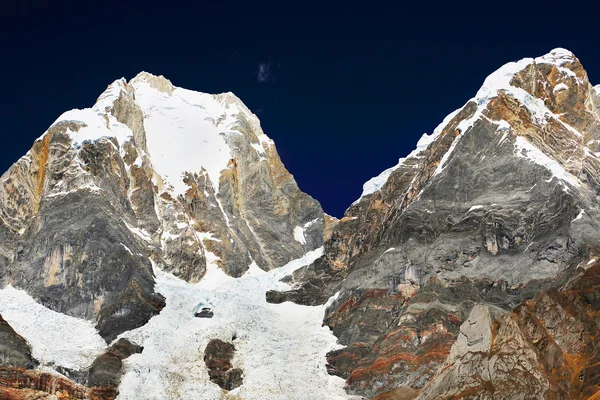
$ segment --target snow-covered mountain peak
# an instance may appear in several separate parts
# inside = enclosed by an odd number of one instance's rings
[[[75,146],[87,140],[95,141],[103,137],[117,139],[121,146],[135,136],[132,127],[118,121],[114,109],[119,99],[123,96],[131,107],[141,109],[143,121],[136,123],[145,136],[138,141],[144,143],[143,149],[151,157],[153,166],[162,179],[176,194],[184,194],[189,186],[183,182],[185,173],[199,173],[204,170],[208,173],[213,187],[218,190],[221,171],[225,170],[233,156],[227,138],[232,135],[243,135],[263,159],[266,151],[274,142],[263,132],[258,119],[238,97],[230,92],[211,94],[194,91],[175,86],[164,76],[141,72],[128,82],[123,78],[115,80],[98,98],[96,103],[91,108],[64,112],[53,124],[75,123],[78,129],[67,129]],[[248,126],[250,134],[240,132],[246,131]]]
[[[142,71],[133,78],[130,82],[132,86],[136,87],[142,83],[144,83],[159,91],[170,95],[173,91],[174,87],[170,80],[161,75],[156,75],[143,71]]]
[[[563,66],[568,63],[573,63],[578,60],[573,53],[568,50],[560,48],[557,48],[544,55],[534,58],[526,58],[516,61],[507,63],[495,71],[486,78],[482,86],[474,98],[480,104],[492,97],[496,97],[499,91],[505,91],[514,92],[517,87],[512,80],[518,73],[525,70],[533,64],[549,64],[556,67],[562,75],[575,76],[575,73],[570,69]]]
[[[537,57],[535,60],[536,63],[547,63],[554,64],[558,66],[562,66],[562,65],[576,61],[577,59],[574,54],[570,51],[566,49],[562,48],[555,48],[548,53],[540,57]]]
[[[391,174],[410,160],[409,164],[413,164],[427,148],[450,132],[460,137],[482,119],[494,123],[498,126],[499,138],[505,138],[508,133],[521,131],[520,136],[530,131],[533,127],[524,128],[520,125],[512,126],[513,121],[519,118],[501,98],[509,98],[516,102],[531,117],[531,123],[539,129],[560,130],[560,136],[568,136],[570,142],[579,143],[584,136],[581,131],[586,125],[580,121],[588,119],[592,120],[596,101],[590,98],[589,82],[586,74],[578,60],[573,53],[565,49],[557,48],[544,55],[534,58],[527,58],[507,63],[489,75],[484,81],[477,93],[461,108],[448,115],[431,135],[424,135],[413,152],[399,160],[398,164],[384,171],[364,184],[362,196],[352,204],[355,205],[367,196],[380,190],[386,183]],[[543,143],[529,143],[527,139],[520,137],[515,146],[516,151],[521,153],[524,145],[539,156],[535,160],[543,159],[541,153],[551,151],[550,159],[557,156],[560,149],[550,149]],[[574,101],[581,101],[590,115],[586,115],[582,118],[573,115],[574,109],[570,103]],[[456,140],[441,159],[434,175],[440,174],[453,151]],[[574,178],[562,169],[559,176],[568,177],[567,182],[575,182]],[[596,138],[594,131],[589,131],[587,136]],[[566,163],[573,156],[565,156],[565,160],[560,161]],[[599,91],[598,86],[592,90],[596,95]],[[548,160],[544,165],[552,163]]]

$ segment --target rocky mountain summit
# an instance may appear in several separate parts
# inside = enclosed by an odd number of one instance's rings
[[[412,153],[364,185],[363,193],[339,221],[324,214],[318,202],[302,192],[277,155],[274,143],[262,132],[258,119],[232,94],[209,95],[179,88],[163,77],[142,73],[130,81],[119,80],[110,85],[92,108],[65,112],[0,179],[0,369],[0,394],[3,398],[152,399],[583,399],[600,397],[600,291],[600,88],[592,86],[580,61],[568,50],[556,49],[543,56],[507,64],[489,76],[475,97],[450,115],[429,135],[423,136]]]

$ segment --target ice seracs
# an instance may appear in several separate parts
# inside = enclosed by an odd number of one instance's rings
[[[0,290],[0,315],[10,324],[12,328],[28,342],[31,347],[33,357],[39,361],[41,368],[46,368],[62,367],[82,371],[87,369],[98,355],[104,351],[106,344],[94,326],[92,322],[69,316],[49,309],[38,303],[24,291],[8,286]]]
[[[338,347],[337,340],[328,328],[321,325],[326,305],[313,307],[297,305],[292,303],[270,304],[265,301],[266,290],[290,288],[279,279],[322,256],[323,250],[318,249],[280,268],[268,272],[256,271],[257,267],[251,268],[249,273],[237,279],[225,276],[215,265],[211,267],[206,277],[197,284],[190,284],[156,268],[157,290],[165,296],[167,306],[145,326],[121,335],[145,347],[143,353],[134,355],[125,361],[125,372],[119,388],[119,399],[159,398],[164,399],[213,399],[222,397],[221,388],[210,380],[202,359],[202,352],[211,338],[233,343],[236,349],[234,365],[244,371],[244,385],[228,393],[247,400],[280,399],[348,399],[343,389],[344,379],[327,375],[325,358],[327,352]],[[192,311],[200,306],[212,308],[213,318],[195,318]]]

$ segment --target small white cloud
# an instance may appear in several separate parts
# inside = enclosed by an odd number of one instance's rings
[[[271,64],[269,63],[261,63],[258,65],[257,80],[260,83],[266,82],[270,79],[271,75]]]

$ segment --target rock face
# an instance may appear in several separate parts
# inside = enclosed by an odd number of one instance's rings
[[[235,349],[233,344],[216,339],[212,339],[208,344],[204,353],[204,359],[211,381],[219,385],[221,388],[229,391],[235,389],[243,384],[243,371],[238,368],[233,368],[232,363],[234,357]]]
[[[461,108],[448,116],[431,135],[425,135],[411,154],[365,184],[363,195],[348,209],[325,242],[325,256],[289,277],[296,284],[292,291],[267,293],[267,300],[276,303],[289,300],[304,304],[322,304],[339,290],[339,295],[327,312],[324,321],[347,347],[329,354],[329,372],[346,378],[348,392],[369,397],[394,398],[402,393],[431,398],[578,398],[571,392],[557,392],[538,356],[513,314],[534,306],[538,295],[566,288],[577,265],[587,262],[597,251],[599,240],[598,190],[600,117],[598,89],[593,87],[577,57],[563,49],[556,49],[544,56],[507,64],[487,78],[478,94]],[[479,370],[488,372],[497,367],[495,376],[462,381],[459,377]],[[511,349],[516,351],[509,360],[498,354]],[[455,361],[465,357],[470,361],[461,367]],[[514,368],[514,374],[501,374],[502,368]],[[589,327],[581,328],[578,334],[590,335]],[[567,322],[561,329],[570,331],[572,325]],[[476,332],[469,321],[477,321]]]
[[[586,270],[582,268],[575,272],[576,279],[560,290],[553,289],[540,293],[508,313],[498,313],[493,317],[488,306],[476,305],[467,320],[462,324],[458,338],[451,348],[449,357],[421,393],[418,399],[462,399],[473,398],[475,394],[481,399],[505,398],[516,399],[584,399],[592,397],[600,391],[598,340],[600,331],[597,316],[599,310],[598,294],[600,266],[596,263]]]
[[[121,338],[108,349],[107,352],[98,357],[92,364],[89,371],[87,386],[92,387],[107,387],[116,389],[119,385],[123,367],[122,361],[132,355],[143,351],[142,347],[130,342],[126,339]]]
[[[12,327],[0,316],[0,365],[10,367],[14,367],[28,369],[33,369],[39,364],[32,356],[30,347],[24,339],[14,331]]]
[[[89,400],[111,400],[116,398],[117,394],[114,388],[89,388],[75,383],[62,376],[38,370],[26,370],[14,368],[0,367],[0,398],[8,400],[32,400],[47,399],[49,400],[66,398],[66,399]]]

